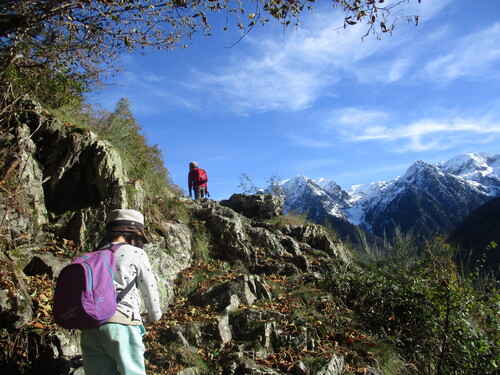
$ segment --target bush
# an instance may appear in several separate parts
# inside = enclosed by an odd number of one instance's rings
[[[438,241],[428,245],[422,259],[411,267],[401,267],[394,262],[376,266],[352,266],[342,272],[332,272],[327,281],[328,288],[340,304],[353,310],[362,329],[381,338],[395,348],[406,361],[412,363],[421,374],[492,374],[498,369],[500,319],[498,312],[500,297],[497,289],[486,294],[472,288],[472,280],[460,278],[455,265],[452,261],[449,250],[444,242]]]
[[[91,129],[110,142],[120,153],[122,157],[129,176],[133,180],[143,180],[147,195],[152,196],[165,195],[169,196],[180,195],[180,190],[172,181],[167,170],[164,165],[162,153],[157,145],[149,146],[146,135],[142,133],[142,128],[135,120],[130,110],[130,104],[128,100],[123,98],[118,102],[115,110],[111,113],[103,114],[100,118],[94,119],[93,123],[89,125]]]

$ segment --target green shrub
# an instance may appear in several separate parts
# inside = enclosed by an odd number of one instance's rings
[[[191,226],[192,239],[191,241],[193,257],[194,259],[206,262],[211,259],[210,252],[210,235],[205,226],[201,225],[197,222],[193,222]]]
[[[171,196],[180,195],[181,191],[172,181],[167,170],[164,165],[162,153],[157,145],[150,146],[146,136],[142,131],[142,127],[137,123],[130,110],[130,104],[128,100],[124,98],[117,103],[116,109],[112,113],[102,114],[96,119],[89,124],[90,129],[94,131],[102,137],[110,142],[119,152],[122,157],[130,179],[143,181],[147,195],[152,196],[164,195]]]
[[[331,272],[326,282],[328,288],[339,304],[352,309],[361,328],[391,344],[406,361],[412,363],[421,374],[492,374],[498,370],[500,319],[498,312],[500,301],[498,289],[486,294],[473,289],[472,280],[459,277],[456,266],[451,257],[452,251],[441,239],[428,244],[421,260],[408,267],[400,267],[397,262],[367,266],[352,266],[340,272]]]
[[[360,230],[358,230],[358,234],[361,244],[355,253],[358,260],[365,264],[392,264],[397,266],[406,268],[412,265],[418,260],[420,252],[419,246],[417,243],[415,235],[411,232],[404,233],[399,227],[396,227],[392,239],[384,238],[383,245],[379,247],[369,244],[364,233]]]

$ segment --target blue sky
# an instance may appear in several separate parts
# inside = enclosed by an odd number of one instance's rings
[[[314,179],[321,177],[335,181],[346,190],[353,185],[393,179],[402,174],[416,159],[436,163],[463,153],[480,152],[500,153],[500,0],[422,0],[422,4],[412,0],[402,12],[421,16],[419,27],[400,19],[393,35],[383,34],[381,40],[371,36],[362,39],[367,27],[354,27],[338,30],[343,20],[329,8],[316,6],[314,14],[303,13],[299,30],[291,28],[285,31],[278,25],[259,26],[234,46],[239,37],[237,32],[225,32],[215,23],[211,38],[195,37],[187,49],[157,53],[124,55],[122,59],[124,70],[114,78],[116,83],[88,97],[111,111],[121,97],[129,98],[136,121],[143,127],[150,144],[157,144],[163,153],[166,166],[175,182],[186,191],[188,163],[195,159],[208,173],[211,198],[219,200],[243,191],[239,186],[242,174],[247,174],[257,187],[265,187],[268,179],[275,174],[285,180],[301,174]]]

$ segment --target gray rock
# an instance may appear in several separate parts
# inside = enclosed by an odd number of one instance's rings
[[[177,277],[179,273],[191,265],[192,260],[191,241],[191,237],[189,229],[183,224],[176,223],[163,222],[159,224],[161,228],[163,236],[161,237],[162,242],[159,241],[146,244],[144,248],[148,255],[154,272],[158,280],[162,281],[158,283],[158,287],[163,311],[166,311],[168,306],[171,304],[174,298],[174,281]]]
[[[0,327],[9,330],[21,328],[33,319],[33,305],[30,297],[28,293],[27,286],[23,275],[18,273],[12,262],[0,251],[0,264],[2,264],[2,271],[0,274],[2,287],[0,290]]]
[[[266,256],[275,257],[282,257],[288,253],[284,247],[281,242],[281,238],[275,235],[270,231],[266,229],[257,227],[250,227],[247,231],[251,242],[255,249],[266,254]]]
[[[49,252],[43,253],[32,256],[30,261],[23,269],[25,274],[29,276],[43,275],[47,275],[52,278],[54,278],[58,276],[60,272],[66,265],[70,263],[69,259],[65,260]]]
[[[294,365],[291,371],[292,374],[295,375],[308,375],[308,371],[307,368],[303,362],[299,360]]]
[[[191,334],[192,330],[185,326],[180,326],[178,327],[173,327],[166,331],[162,338],[164,340],[168,342],[174,342],[182,346],[186,349],[190,351],[195,352],[196,348],[190,341],[186,336]],[[201,335],[201,333],[197,326],[193,328],[197,331],[197,336]]]
[[[228,200],[224,200],[220,202],[221,205],[229,207],[235,211],[249,218],[256,219],[271,219],[279,216],[283,214],[283,210],[284,202],[283,198],[269,194],[257,194],[253,195],[237,194],[233,194]]]
[[[218,330],[220,339],[223,344],[224,345],[231,341],[233,338],[232,331],[231,327],[229,323],[229,315],[228,313],[224,313],[219,317],[218,322]]]
[[[337,240],[333,240],[329,237],[326,229],[322,226],[315,224],[309,224],[307,225],[288,225],[283,228],[283,233],[294,238],[300,242],[303,242],[311,247],[311,248],[323,251],[330,256],[341,260],[348,263],[351,259],[351,257],[341,242]]]
[[[380,369],[369,366],[366,367],[367,371],[365,375],[384,375],[384,371],[383,371]]]
[[[345,361],[343,356],[338,354],[334,355],[326,365],[315,374],[318,375],[342,375],[343,371],[344,371]]]
[[[177,371],[177,375],[200,375],[202,374],[201,370],[195,367],[191,367],[182,370],[178,372]]]
[[[250,358],[242,357],[236,362],[229,362],[230,367],[228,366],[224,368],[223,375],[240,375],[244,374],[261,375],[278,375],[281,373],[273,369],[267,368],[258,364]]]
[[[258,299],[271,299],[272,297],[266,284],[259,276],[253,275],[241,275],[235,279],[221,284],[215,285],[201,292],[193,294],[190,298],[191,302],[199,306],[212,305],[216,306],[219,311],[224,311],[227,307],[234,304],[234,294],[238,297],[239,302],[246,305],[251,305]]]

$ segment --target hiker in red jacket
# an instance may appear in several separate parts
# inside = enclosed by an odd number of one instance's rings
[[[209,197],[210,195],[208,191],[208,183],[207,185],[208,178],[204,169],[198,168],[198,163],[195,161],[189,163],[190,170],[188,174],[188,178],[189,196],[192,197],[192,192],[194,189],[195,199],[199,199],[204,197],[205,195]]]

